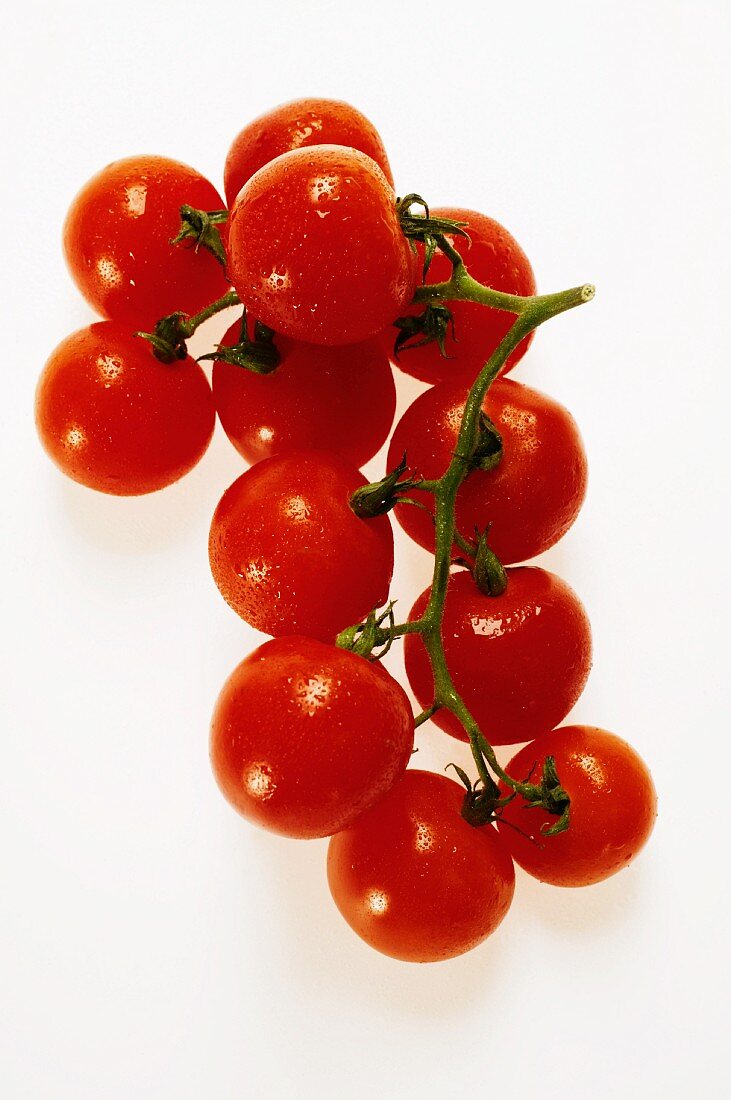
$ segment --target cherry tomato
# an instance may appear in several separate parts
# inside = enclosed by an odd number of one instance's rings
[[[332,345],[354,343],[373,336],[399,315],[412,299],[418,279],[418,260],[402,231],[396,212],[394,192],[377,164],[360,151],[330,144],[289,151],[261,168],[242,188],[231,211],[228,242],[229,268],[234,287],[250,312],[276,331],[305,342]]]
[[[515,779],[524,780],[535,765],[551,754],[555,759],[559,779],[570,798],[570,822],[568,830],[555,836],[543,836],[544,829],[555,823],[556,818],[540,808],[528,808],[523,799],[517,798],[505,806],[499,828],[502,839],[514,858],[528,873],[544,882],[567,887],[584,886],[604,880],[627,866],[647,841],[655,822],[657,798],[650,772],[632,747],[614,734],[590,726],[567,726],[555,730],[521,749],[505,769]]]
[[[514,869],[507,851],[493,826],[471,827],[460,815],[465,790],[449,778],[418,770],[408,770],[374,808],[330,840],[327,865],[330,890],[340,912],[351,927],[369,945],[391,957],[411,962],[432,962],[454,957],[476,946],[497,928],[510,906],[514,890]]]
[[[503,437],[502,461],[490,471],[473,470],[460,488],[456,506],[457,530],[472,540],[476,526],[481,531],[490,523],[489,544],[501,561],[506,564],[525,560],[546,550],[560,539],[575,520],[585,496],[587,477],[586,457],[576,423],[564,407],[543,394],[517,382],[501,379],[492,384],[482,407]],[[444,473],[454,453],[468,391],[460,383],[441,383],[418,397],[402,417],[393,434],[388,459],[389,470],[406,454],[410,469],[428,479],[436,479]],[[408,495],[425,505],[429,512],[403,503],[395,511],[400,524],[416,542],[428,549],[434,551],[433,495],[415,490]]]
[[[282,105],[266,113],[245,127],[234,140],[227,156],[224,173],[224,187],[228,206],[232,205],[242,187],[257,170],[283,153],[303,147],[326,144],[350,147],[357,149],[369,156],[379,165],[389,183],[393,186],[393,179],[387,157],[380,137],[373,125],[355,108],[341,101],[315,98],[305,98]]]
[[[591,667],[591,633],[587,615],[572,589],[557,576],[535,566],[507,569],[508,585],[503,596],[483,596],[467,570],[450,576],[443,617],[443,638],[446,660],[455,686],[489,742],[500,745],[525,741],[545,734],[566,716],[582,691]],[[433,680],[430,662],[420,635],[405,636],[405,661],[408,680],[422,708],[433,702]],[[459,739],[467,739],[460,723],[445,707],[433,716],[437,725]],[[410,614],[411,621],[421,616],[429,599],[429,589],[418,598]]]
[[[252,463],[279,453],[326,446],[359,467],[375,455],[386,439],[394,419],[396,394],[391,365],[378,341],[372,340],[353,345],[324,347],[276,337],[276,346],[281,356],[281,362],[271,374],[262,375],[223,361],[215,361],[212,378],[215,405],[226,434],[242,456]],[[223,344],[236,344],[240,333],[240,322],[226,332]]]
[[[282,637],[263,644],[238,665],[225,684],[216,705],[211,728],[211,761],[216,779],[225,797],[240,813],[258,825],[295,838],[325,837],[347,826],[377,802],[405,770],[413,748],[414,722],[410,704],[402,688],[382,667],[359,656],[308,637]]]
[[[209,545],[210,563],[214,578],[227,603],[250,625],[274,636],[302,634],[331,642],[342,629],[364,619],[370,611],[386,602],[393,568],[393,534],[387,515],[365,520],[356,516],[349,504],[353,491],[366,482],[358,470],[345,460],[331,453],[305,451],[272,457],[257,464],[238,478],[222,497],[213,516]]]
[[[214,428],[215,415],[210,387],[201,368],[191,357],[168,366],[156,360],[147,341],[133,337],[126,327],[114,322],[98,322],[67,337],[51,355],[40,378],[36,395],[36,422],[41,441],[52,460],[69,477],[93,489],[116,495],[137,495],[152,492],[178,480],[196,464],[206,450]]]
[[[448,329],[445,348],[449,358],[443,358],[436,343],[402,350],[395,362],[404,372],[431,384],[444,380],[459,381],[469,387],[515,321],[515,314],[469,302],[451,301],[446,304],[453,314],[455,335]],[[480,213],[459,208],[445,207],[431,210],[433,216],[463,222],[470,239],[447,234],[448,239],[462,256],[472,277],[495,290],[523,296],[533,295],[536,291],[534,275],[528,259],[516,240],[496,221]],[[430,284],[448,281],[452,273],[452,264],[441,252],[437,252],[431,264],[426,281]],[[509,356],[503,372],[507,371],[523,357],[533,339],[530,333]],[[386,348],[392,356],[398,330],[389,324],[382,336]],[[404,315],[422,313],[424,304],[403,311]]]
[[[223,201],[210,182],[185,164],[164,157],[144,155],[127,158],[110,164],[89,180],[73,201],[64,226],[63,243],[69,270],[84,298],[102,316],[129,323],[138,328],[151,328],[156,320],[175,311],[193,314],[228,290],[228,281],[217,259],[204,248],[196,249],[191,241],[170,245],[180,227],[180,207],[184,204],[208,211],[223,209]]]

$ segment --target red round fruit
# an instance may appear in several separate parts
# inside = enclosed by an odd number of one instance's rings
[[[248,125],[238,134],[227,155],[224,173],[224,187],[228,206],[232,205],[242,187],[256,171],[283,153],[304,147],[326,144],[355,148],[372,158],[380,167],[389,183],[393,186],[393,179],[384,147],[375,127],[355,108],[341,101],[318,98],[306,98],[284,104],[266,113]]]
[[[200,366],[190,358],[166,366],[155,358],[148,342],[132,336],[126,327],[114,322],[98,322],[67,337],[52,353],[38,383],[35,411],[37,428],[45,450],[65,475],[91,488],[115,495],[137,495],[152,492],[178,480],[196,464],[206,450],[214,428],[215,416],[210,387]]]
[[[526,741],[547,733],[566,716],[579,697],[591,667],[591,630],[585,611],[572,589],[556,575],[534,566],[507,569],[508,585],[502,596],[483,596],[467,570],[451,575],[445,603],[442,631],[445,656],[456,689],[491,744],[508,744]],[[420,705],[426,709],[434,699],[432,669],[420,634],[405,636],[405,660],[407,676]],[[460,740],[468,739],[460,723],[450,711],[442,707],[432,721]],[[429,598],[429,588],[418,598],[410,614],[410,621],[422,616]]]
[[[503,564],[525,561],[557,543],[576,519],[586,492],[587,462],[577,425],[567,410],[549,397],[520,383],[501,379],[491,385],[482,407],[503,438],[502,461],[490,471],[473,470],[459,489],[456,505],[457,530],[469,539],[490,525],[489,544]],[[463,384],[444,382],[418,396],[397,425],[389,448],[388,469],[395,467],[405,452],[410,469],[428,480],[439,478],[449,465],[455,450],[467,394]],[[434,550],[434,495],[413,489],[408,496],[421,502],[428,511],[405,504],[398,506],[395,513],[402,527],[416,542],[430,550]]]
[[[186,204],[205,211],[220,210],[224,203],[213,186],[199,173],[185,164],[164,157],[144,155],[123,159],[110,164],[90,179],[72,202],[64,225],[63,242],[69,270],[84,298],[102,316],[129,323],[138,328],[151,328],[158,319],[178,310],[192,315],[228,290],[228,281],[218,261],[204,248],[196,249],[192,241],[170,244],[180,229],[180,206]]]
[[[497,928],[510,906],[514,890],[514,868],[506,849],[493,826],[472,827],[460,815],[465,790],[448,778],[419,770],[409,770],[373,809],[330,840],[328,852],[328,881],[333,898],[345,920],[366,943],[385,954],[405,961],[428,962],[451,958],[475,947]]]
[[[238,665],[223,687],[213,715],[210,746],[213,772],[224,795],[237,811],[260,826],[291,837],[306,838],[328,836],[351,824],[361,814],[371,808],[404,772],[413,748],[414,721],[409,701],[399,684],[379,665],[357,655],[307,637],[283,637],[263,644]]]
[[[548,755],[554,756],[559,781],[570,797],[569,829],[554,836],[544,836],[545,829],[556,822],[556,818],[541,808],[528,808],[520,796],[507,804],[502,812],[501,837],[514,858],[528,873],[544,882],[564,887],[578,887],[602,881],[625,867],[643,847],[653,828],[657,811],[657,797],[649,770],[632,747],[614,734],[590,726],[567,726],[553,731],[519,751],[505,769],[510,776],[521,781]]]
[[[449,327],[446,340],[447,359],[442,356],[436,343],[401,350],[395,362],[404,372],[431,384],[446,380],[460,382],[469,387],[515,321],[515,314],[467,301],[448,301],[447,305],[454,317],[454,337]],[[480,213],[459,208],[445,207],[431,210],[432,216],[463,222],[470,239],[447,234],[447,238],[462,256],[471,276],[491,289],[515,295],[530,296],[536,293],[535,279],[529,260],[515,239],[496,221]],[[452,273],[452,263],[440,252],[436,252],[425,281],[430,284],[448,281]],[[523,357],[533,337],[531,332],[508,357],[503,374]],[[394,343],[399,331],[390,323],[382,335],[386,349],[393,356]],[[404,311],[405,315],[424,312],[421,304]]]
[[[276,636],[302,634],[331,642],[343,628],[358,622],[387,600],[393,565],[393,534],[387,515],[365,520],[356,516],[349,504],[354,491],[367,482],[355,467],[335,454],[310,451],[276,456],[256,464],[233,483],[220,500],[213,517],[209,545],[210,565],[216,582],[224,598],[239,615],[255,628]]]
[[[377,164],[361,151],[323,144],[286,153],[261,168],[242,188],[231,211],[228,242],[229,270],[234,287],[250,313],[276,331],[305,342],[330,345],[351,344],[374,336],[399,315],[412,299],[418,279],[418,261],[402,231],[396,210],[394,192]]]
[[[375,455],[386,439],[393,422],[396,394],[391,365],[379,342],[372,340],[353,345],[330,347],[308,344],[277,336],[275,342],[282,360],[271,374],[262,375],[224,361],[215,361],[212,377],[214,400],[220,420],[231,442],[248,462],[253,463],[277,454],[326,446],[359,467]],[[222,343],[232,345],[239,340],[240,326],[237,322],[226,334]]]

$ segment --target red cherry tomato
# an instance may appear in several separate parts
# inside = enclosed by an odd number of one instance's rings
[[[375,455],[386,439],[393,422],[396,394],[391,365],[379,342],[374,340],[338,347],[324,347],[276,337],[276,345],[282,359],[273,373],[262,375],[223,361],[215,362],[212,376],[214,400],[219,417],[228,437],[239,452],[250,463],[281,453],[326,446],[359,467]],[[226,332],[223,344],[236,344],[240,333],[240,322]]]
[[[514,314],[469,302],[451,301],[446,304],[454,316],[455,337],[448,331],[446,342],[447,359],[442,356],[436,343],[402,350],[395,362],[403,371],[425,382],[436,383],[445,380],[458,381],[469,387],[515,321]],[[513,237],[497,221],[476,212],[459,208],[445,207],[431,210],[433,216],[463,222],[470,239],[447,235],[448,239],[462,256],[472,277],[495,290],[527,297],[536,293],[535,279],[528,258]],[[430,284],[448,281],[452,273],[452,264],[441,252],[437,252],[431,264],[426,281]],[[523,357],[532,339],[532,332],[509,356],[503,372],[507,371]],[[390,324],[381,336],[387,349],[392,356],[398,330]],[[403,311],[404,315],[424,312],[423,304]]]
[[[414,722],[409,700],[401,687],[379,664],[308,637],[285,637],[266,642],[238,665],[225,684],[215,707],[211,730],[211,757],[214,774],[225,797],[240,813],[258,825],[294,838],[325,837],[347,826],[376,803],[404,771],[413,748]]]
[[[331,144],[289,151],[260,169],[241,189],[230,215],[228,246],[230,275],[236,290],[250,312],[274,330],[301,341],[326,345],[349,344],[374,336],[402,312],[413,297],[418,277],[418,260],[403,233],[396,212],[394,192],[377,164],[363,153]]]
[[[502,812],[502,822],[513,824],[519,831],[504,824],[499,825],[500,835],[514,858],[528,873],[546,883],[569,887],[589,885],[605,879],[627,866],[647,841],[655,822],[657,797],[650,772],[631,746],[613,734],[598,728],[585,726],[568,726],[554,730],[541,738],[538,744],[530,744],[520,750],[505,769],[515,779],[524,780],[535,764],[549,755],[554,756],[560,782],[570,797],[570,822],[568,830],[555,836],[544,837],[544,829],[555,823],[556,818],[540,808],[529,808],[519,797],[507,804]]]
[[[591,633],[587,615],[572,589],[556,575],[534,566],[509,569],[507,592],[497,597],[482,595],[469,572],[462,571],[450,576],[443,618],[444,651],[454,685],[490,743],[499,745],[525,741],[547,733],[564,718],[579,697],[591,668]],[[405,636],[405,662],[408,679],[421,706],[427,708],[434,700],[431,664],[419,634]],[[440,709],[433,719],[440,727],[459,739],[467,740],[461,724],[447,709]],[[418,598],[410,614],[411,621],[421,616],[429,599],[429,589]]]
[[[456,506],[457,530],[472,540],[476,526],[481,531],[490,523],[489,544],[503,564],[523,561],[548,549],[562,537],[576,519],[585,495],[587,478],[586,457],[576,423],[564,407],[538,391],[510,380],[497,380],[489,390],[482,407],[503,437],[503,460],[490,471],[473,470],[460,488]],[[418,396],[395,428],[389,451],[388,468],[393,468],[406,452],[410,469],[429,480],[442,476],[453,456],[468,391],[459,383],[442,383]],[[400,524],[415,541],[429,550],[434,550],[433,495],[415,490],[408,496],[421,501],[429,512],[403,503],[395,511]]]
[[[170,245],[180,227],[180,207],[184,204],[208,211],[224,208],[223,202],[213,186],[195,170],[182,163],[164,157],[144,155],[113,162],[89,180],[72,202],[64,227],[63,241],[67,263],[77,286],[90,305],[103,316],[144,328],[151,328],[156,320],[177,310],[191,314],[227,292],[228,281],[218,261],[205,248],[195,249],[191,241]]]
[[[373,809],[330,840],[328,852],[328,880],[335,903],[349,925],[365,942],[385,954],[405,961],[430,962],[454,957],[476,946],[497,928],[510,906],[514,890],[514,868],[506,849],[493,826],[471,827],[460,815],[465,790],[447,777],[410,769]]]
[[[350,147],[357,149],[369,156],[379,165],[389,183],[393,186],[393,179],[387,157],[380,137],[373,125],[357,109],[342,101],[313,98],[305,98],[282,105],[266,113],[245,127],[234,140],[227,156],[224,173],[224,187],[228,206],[232,205],[242,187],[257,170],[283,153],[303,147],[326,144]]]
[[[36,421],[40,438],[50,457],[67,476],[91,488],[111,494],[134,495],[152,492],[176,481],[196,464],[208,446],[216,420],[210,387],[202,370],[191,357],[167,366],[155,358],[148,343],[131,335],[125,326],[112,322],[99,322],[68,336],[53,352],[39,380],[36,397]]]
[[[274,636],[302,634],[331,642],[342,629],[365,618],[372,609],[386,602],[393,568],[393,535],[388,516],[360,520],[350,508],[350,497],[366,480],[351,464],[334,454],[309,451],[277,456],[258,463],[237,479],[221,498],[213,517],[209,545],[210,563],[215,581],[227,602],[243,619],[256,628]]]

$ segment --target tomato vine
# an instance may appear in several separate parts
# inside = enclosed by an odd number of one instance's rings
[[[419,489],[433,493],[435,500],[435,556],[430,600],[420,620],[383,628],[379,640],[419,632],[427,650],[434,674],[435,694],[433,704],[416,718],[419,725],[443,706],[455,715],[466,731],[483,790],[495,788],[493,774],[530,805],[539,805],[559,818],[546,832],[553,835],[569,827],[570,800],[561,787],[550,758],[545,761],[540,783],[515,780],[501,767],[493,749],[456,689],[445,657],[442,635],[442,621],[452,558],[452,547],[456,535],[455,507],[459,487],[473,468],[479,437],[479,421],[485,395],[511,353],[523,338],[550,319],[592,300],[596,291],[590,283],[553,294],[525,297],[506,294],[482,285],[471,277],[459,252],[439,233],[436,244],[454,264],[450,282],[419,286],[414,301],[466,300],[517,314],[516,320],[481,371],[469,391],[453,458],[439,480],[418,482]],[[339,645],[351,645],[351,633],[347,631],[339,637]],[[467,807],[475,803],[474,791],[468,787]],[[494,808],[500,804],[495,796]]]
[[[513,899],[514,861],[543,881],[574,886],[599,881],[627,865],[650,834],[657,806],[650,773],[628,744],[598,727],[557,727],[583,689],[591,664],[591,626],[579,599],[558,576],[523,563],[557,542],[579,513],[587,479],[581,436],[568,411],[547,397],[502,376],[522,357],[539,325],[594,298],[591,284],[539,296],[529,259],[506,229],[486,215],[458,207],[432,208],[415,192],[397,199],[381,137],[360,111],[337,101],[307,99],[280,106],[242,129],[225,160],[227,208],[208,180],[181,162],[147,155],[114,162],[91,180],[72,203],[63,237],[74,282],[104,319],[66,338],[49,358],[36,391],[36,423],[45,449],[64,474],[93,489],[121,496],[153,492],[177,481],[203,457],[217,418],[249,466],[222,495],[210,521],[210,569],[223,598],[246,623],[273,637],[238,664],[222,689],[213,715],[210,744],[213,773],[228,802],[257,825],[294,837],[329,837],[328,878],[335,903],[356,932],[377,949],[401,959],[432,962],[467,951],[496,929]],[[404,622],[397,622],[390,590],[394,559],[392,509],[406,531],[434,554],[432,579]],[[415,730],[429,720],[471,747],[477,779],[453,763],[459,781],[409,767]],[[435,386],[409,408],[392,434],[386,475],[369,485],[359,469],[387,439],[397,403],[392,364]],[[211,384],[186,344],[202,323],[234,306],[244,307],[217,347],[199,358],[214,361]],[[404,690],[380,662],[397,639],[403,639],[406,673],[421,710],[416,716]],[[530,742],[503,768],[493,746]]]

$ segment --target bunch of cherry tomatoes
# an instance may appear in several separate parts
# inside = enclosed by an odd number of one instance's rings
[[[492,746],[528,742],[496,778],[490,812],[477,822],[472,811],[485,779],[475,784],[407,767],[414,748],[415,719],[406,693],[372,653],[352,644],[354,624],[371,622],[382,635],[393,565],[392,511],[407,534],[430,551],[435,549],[435,495],[425,488],[439,480],[453,458],[470,386],[516,320],[512,313],[468,300],[415,303],[418,286],[450,282],[456,250],[482,286],[524,297],[536,294],[531,264],[512,235],[488,216],[456,207],[424,211],[422,235],[411,203],[397,200],[386,152],[375,128],[353,107],[330,100],[301,100],[273,110],[241,131],[228,153],[224,176],[226,203],[200,173],[171,159],[143,155],[112,163],[90,180],[73,201],[63,233],[71,277],[102,320],[71,335],[52,353],[39,382],[35,414],[43,446],[65,474],[92,489],[122,495],[150,493],[177,481],[202,458],[217,418],[249,468],[222,494],[209,532],[211,570],[224,599],[246,622],[271,637],[233,670],[216,703],[211,732],[212,767],[223,794],[242,816],[290,837],[330,837],[327,870],[333,898],[348,923],[373,947],[396,958],[429,962],[466,952],[497,928],[513,899],[515,862],[544,882],[571,887],[600,881],[628,864],[652,830],[657,800],[647,767],[625,741],[596,727],[558,727],[580,695],[591,665],[589,621],[576,595],[560,578],[538,567],[518,565],[556,544],[577,517],[586,490],[587,462],[576,424],[560,403],[503,375],[525,354],[532,333],[513,350],[483,401],[482,415],[500,443],[496,453],[474,461],[456,496],[453,561],[440,610],[443,653],[452,683]],[[402,416],[391,437],[388,468],[397,470],[405,454],[411,481],[380,510],[355,505],[366,481],[358,468],[375,455],[391,432],[395,410],[393,364],[431,385]],[[452,708],[434,706],[438,670],[418,627],[432,592],[425,591],[403,626],[407,677],[424,713],[455,738],[468,738]],[[212,382],[187,352],[186,340],[207,317],[238,302],[243,312],[212,353]],[[486,532],[506,582],[490,592],[476,580],[474,532]],[[515,792],[548,759],[559,801],[528,800]]]

